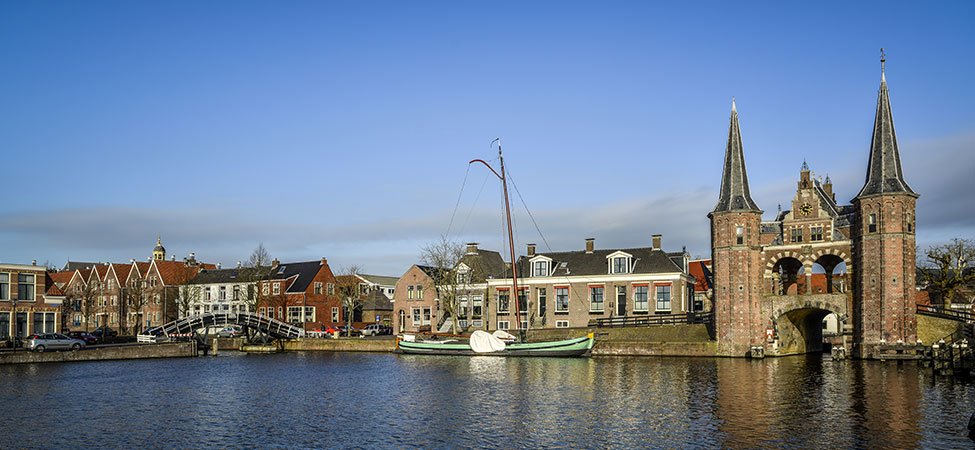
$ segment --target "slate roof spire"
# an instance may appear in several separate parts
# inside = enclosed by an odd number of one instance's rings
[[[718,203],[712,212],[720,212],[737,210],[754,211],[761,212],[750,196],[741,139],[737,109],[733,98],[728,138],[724,162],[722,179]]]
[[[908,185],[904,180],[892,115],[887,85],[884,72],[882,68],[882,77],[879,92],[866,176],[865,184],[856,198],[872,195],[887,193],[906,193],[911,195],[918,196]]]

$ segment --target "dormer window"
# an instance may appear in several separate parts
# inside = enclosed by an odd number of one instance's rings
[[[626,253],[621,251],[617,251],[607,256],[608,268],[608,272],[611,274],[626,274],[631,272],[632,268],[632,255]]]
[[[543,277],[548,275],[548,261],[535,261],[533,267],[533,272],[532,276],[537,277]]]
[[[622,257],[615,257],[611,260],[613,260],[613,274],[628,273],[628,258]]]
[[[552,260],[550,258],[538,255],[530,260],[531,276],[534,277],[546,277],[551,275]]]
[[[285,272],[286,268],[286,266],[281,266],[278,271],[278,274],[283,274]]]

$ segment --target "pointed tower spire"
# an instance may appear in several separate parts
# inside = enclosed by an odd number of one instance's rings
[[[865,183],[857,197],[886,193],[905,193],[917,196],[904,180],[893,121],[887,84],[883,73],[879,92],[872,138]]]
[[[761,211],[750,196],[741,139],[737,109],[733,98],[728,138],[718,203],[712,212],[719,212],[736,210]]]

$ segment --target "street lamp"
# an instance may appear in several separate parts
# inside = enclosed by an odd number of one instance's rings
[[[17,316],[16,311],[17,299],[11,299],[12,306],[11,311],[10,322],[13,327],[14,331],[12,338],[13,346],[14,351],[17,351],[18,344],[17,341],[17,334],[18,328],[15,321]]]

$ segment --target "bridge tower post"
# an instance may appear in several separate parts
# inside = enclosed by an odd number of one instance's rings
[[[856,222],[852,228],[853,256],[856,268],[853,280],[853,315],[854,335],[853,356],[863,358],[876,358],[879,345],[916,342],[915,245],[914,221],[916,200],[919,196],[904,181],[892,116],[886,80],[883,71],[879,92],[865,184],[853,201]]]
[[[727,356],[748,356],[753,347],[764,347],[764,329],[766,324],[762,312],[760,288],[764,271],[762,265],[759,235],[762,212],[750,197],[736,106],[733,100],[728,137],[718,204],[708,216],[711,224],[711,236],[715,322],[719,354]]]

